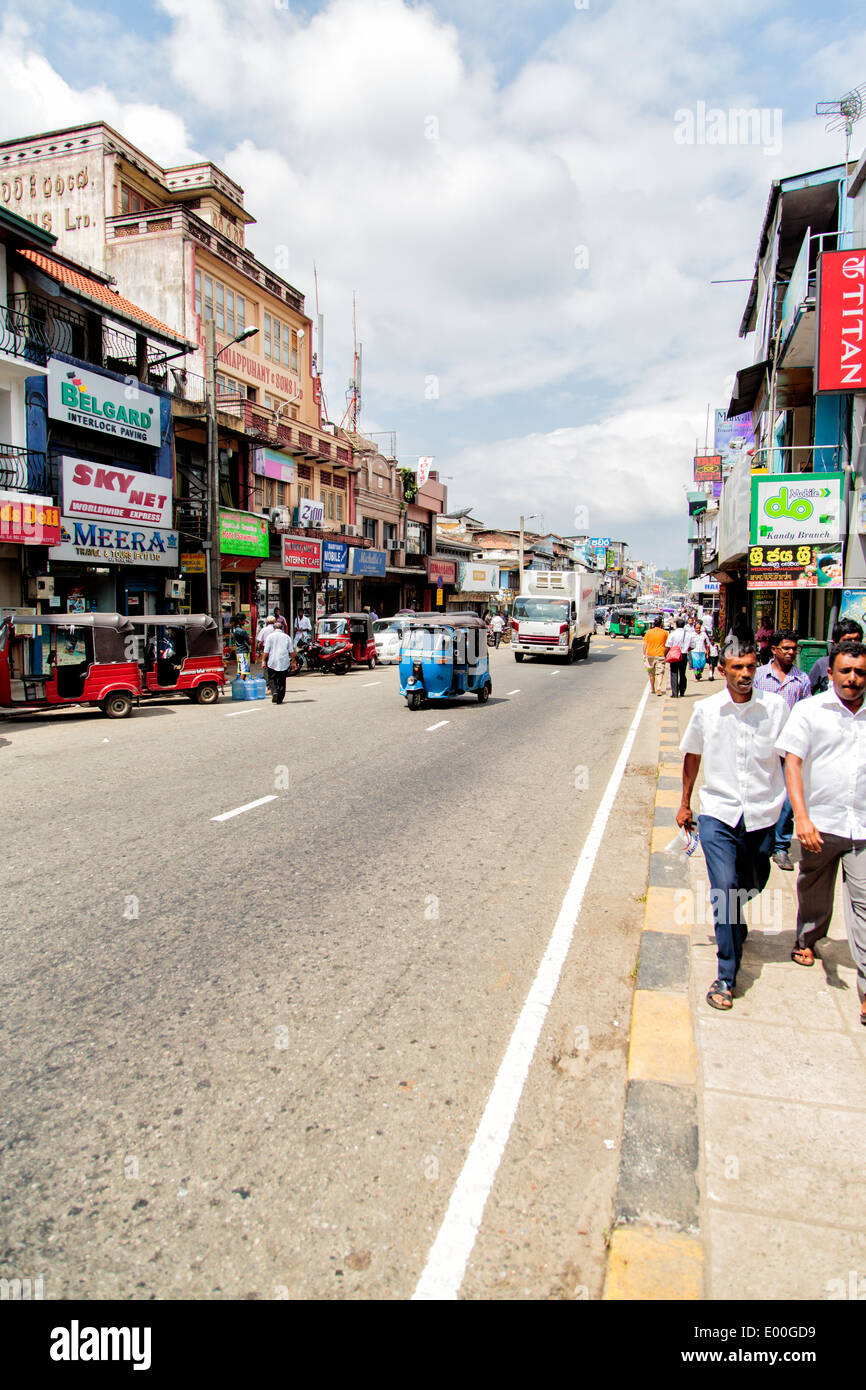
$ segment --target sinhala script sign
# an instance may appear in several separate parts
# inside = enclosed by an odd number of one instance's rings
[[[51,418],[120,438],[137,441],[159,448],[161,440],[159,397],[136,381],[127,384],[51,357],[49,361],[48,392],[48,410]]]
[[[817,544],[839,542],[843,524],[843,492],[844,474],[835,472],[754,475],[751,480],[750,544],[754,545],[785,542],[792,544]]]

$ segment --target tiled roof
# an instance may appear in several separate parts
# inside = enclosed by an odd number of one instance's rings
[[[174,342],[182,343],[186,341],[182,334],[164,324],[148,312],[117,293],[107,284],[39,252],[23,249],[19,254],[29,260],[51,278],[77,292],[106,305],[116,316],[132,321]]]

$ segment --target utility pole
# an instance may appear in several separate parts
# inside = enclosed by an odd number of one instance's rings
[[[207,594],[208,612],[217,624],[217,629],[221,632],[221,561],[219,507],[219,467],[218,432],[216,414],[216,354],[215,323],[212,318],[205,321],[205,352],[206,441],[207,501],[209,545],[207,564]]]

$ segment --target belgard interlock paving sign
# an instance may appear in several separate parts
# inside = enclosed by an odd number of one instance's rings
[[[50,418],[119,438],[145,443],[158,448],[161,442],[161,431],[159,397],[135,379],[125,383],[52,357],[49,361],[48,392],[48,409]]]

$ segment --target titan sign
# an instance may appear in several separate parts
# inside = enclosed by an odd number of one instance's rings
[[[159,397],[133,379],[127,384],[51,357],[49,361],[48,392],[48,408],[51,418],[120,438],[140,442],[159,448],[161,441]]]
[[[866,326],[866,306],[864,302],[864,287],[866,283],[866,249],[826,252],[820,257],[818,271],[818,330],[816,384],[816,392],[851,392],[866,390],[866,374],[864,370],[864,330]]]

